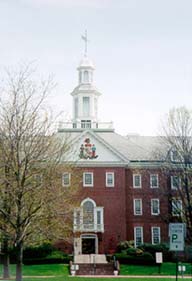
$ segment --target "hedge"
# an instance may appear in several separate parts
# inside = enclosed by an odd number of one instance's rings
[[[139,255],[129,255],[121,253],[119,253],[115,254],[116,259],[121,263],[119,264],[132,264],[149,265],[153,265],[155,264],[155,260],[153,256],[150,253],[146,252]]]
[[[155,260],[155,253],[158,252],[162,252],[163,256],[163,261],[173,261],[173,253],[169,251],[169,249],[167,245],[162,243],[160,244],[156,244],[154,245],[149,243],[145,243],[138,247],[140,249],[144,251],[142,252],[149,252],[153,257]]]
[[[24,258],[23,263],[23,264],[28,265],[33,265],[50,264],[69,264],[69,263],[71,259],[69,256],[68,257],[62,258]]]
[[[23,263],[27,265],[38,264],[49,264],[64,263],[68,263],[72,259],[68,255],[58,250],[53,246],[49,243],[43,243],[42,245],[36,246],[29,246],[24,248],[23,255]],[[10,249],[10,262],[12,263],[16,263],[16,250],[17,249],[14,248]]]

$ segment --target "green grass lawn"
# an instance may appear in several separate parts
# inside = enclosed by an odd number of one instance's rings
[[[134,275],[132,274],[141,275],[155,275],[159,274],[159,267],[157,266],[131,265],[121,265],[121,270],[120,274],[125,275]],[[176,270],[176,266],[175,263],[167,263],[169,262],[161,264],[160,273],[162,275],[175,275]],[[192,275],[192,264],[188,264],[184,263],[182,264],[186,266],[186,270],[185,274],[187,274]]]
[[[92,281],[92,280],[96,281],[100,280],[101,281],[114,281],[114,278],[97,278],[87,277],[89,278],[81,277],[73,277],[69,276],[69,272],[68,265],[56,264],[51,264],[49,265],[39,265],[23,266],[23,271],[24,281],[41,281],[45,280],[52,281],[73,281],[71,280],[78,281]],[[121,265],[121,270],[120,275],[153,275],[158,274],[158,266],[153,266]],[[175,263],[164,263],[161,268],[161,275],[175,275]],[[167,281],[172,279],[169,278],[162,278],[157,280],[156,278],[134,278],[128,277],[124,279],[118,277],[114,277],[116,281],[121,281],[125,280],[132,281],[162,281],[162,280]],[[192,264],[186,264],[186,273],[192,276]],[[11,276],[15,276],[15,266],[11,264]],[[1,267],[0,273],[2,277],[2,267]]]
[[[117,277],[107,278],[100,278],[82,277],[54,277],[52,278],[23,278],[23,281],[41,281],[45,280],[50,281],[94,281],[121,281],[125,280],[132,281],[167,281],[171,281],[170,278],[161,278],[157,280],[158,279],[152,278],[124,278],[126,279]],[[171,279],[172,280],[174,280],[175,279]]]

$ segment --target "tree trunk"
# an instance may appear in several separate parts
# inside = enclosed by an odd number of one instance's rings
[[[2,256],[3,272],[3,279],[8,279],[10,278],[9,265],[9,260],[8,245],[8,239],[5,237],[2,242]]]
[[[17,256],[16,271],[16,281],[22,281],[22,269],[23,253],[23,244],[21,243],[19,243],[16,248],[17,249],[16,254],[17,252]]]

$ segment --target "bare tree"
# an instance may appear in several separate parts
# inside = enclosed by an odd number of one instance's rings
[[[163,125],[163,134],[162,141],[164,146],[168,152],[166,158],[164,170],[167,175],[171,176],[171,182],[172,190],[170,190],[169,194],[173,215],[172,219],[180,221],[186,223],[187,231],[187,238],[189,242],[191,240],[192,226],[192,111],[191,111],[184,107],[177,108],[173,108],[169,113]]]
[[[52,116],[47,110],[46,101],[47,96],[52,88],[53,84],[50,79],[37,83],[32,80],[32,72],[28,66],[22,68],[20,71],[8,73],[8,82],[3,93],[4,98],[1,100],[0,111],[0,227],[2,234],[3,249],[6,259],[7,253],[8,243],[13,243],[17,250],[16,281],[22,280],[22,257],[24,243],[30,239],[35,237],[35,239],[43,237],[44,233],[48,236],[57,236],[61,230],[64,237],[64,231],[70,231],[70,220],[76,189],[65,190],[61,184],[61,174],[63,169],[64,157],[70,151],[69,136],[65,138],[58,137],[54,129],[55,121]],[[8,263],[4,274],[9,276]],[[69,165],[66,169],[73,169]]]

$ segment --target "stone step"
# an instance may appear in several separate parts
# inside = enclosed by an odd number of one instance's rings
[[[106,256],[101,254],[94,254],[86,255],[88,254],[84,255],[83,254],[81,255],[75,255],[74,258],[74,263],[81,264],[79,263],[83,264],[82,263],[84,264],[87,263],[90,264],[88,263],[100,264],[98,263],[102,264],[107,263]]]

